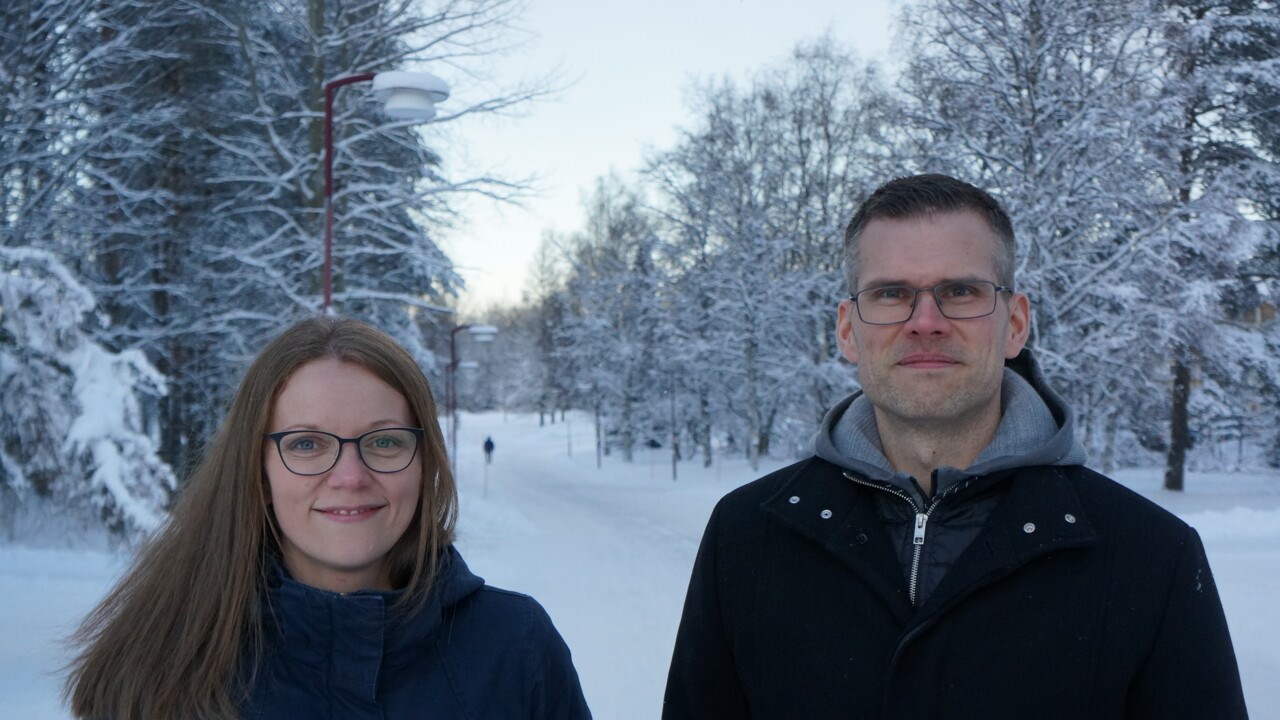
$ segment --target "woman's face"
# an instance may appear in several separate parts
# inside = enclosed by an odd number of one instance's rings
[[[274,441],[268,439],[264,454],[271,508],[282,532],[283,562],[291,575],[304,584],[341,593],[364,589],[392,590],[385,557],[409,526],[419,505],[423,453],[420,446],[405,469],[390,473],[374,472],[362,462],[355,443],[343,443],[336,465],[323,474],[311,476],[297,475],[285,465]],[[267,432],[302,430],[321,431],[349,439],[378,429],[417,426],[405,397],[362,366],[328,358],[301,365],[286,382],[273,409]],[[327,442],[322,435],[284,437],[282,447],[304,457]],[[366,440],[366,457],[376,462],[372,454],[394,446],[394,439],[374,435]],[[290,459],[295,469],[302,469],[300,462]]]

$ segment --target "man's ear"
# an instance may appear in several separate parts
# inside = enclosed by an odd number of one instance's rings
[[[853,324],[858,321],[856,308],[851,300],[846,299],[841,301],[838,307],[837,327],[836,328],[837,342],[843,356],[850,362],[856,365],[858,361],[858,353],[856,340],[853,329]]]
[[[1025,346],[1029,338],[1031,317],[1030,319],[1029,297],[1022,293],[1014,293],[1010,300],[1009,334],[1006,343],[1004,358],[1009,359],[1015,358]]]

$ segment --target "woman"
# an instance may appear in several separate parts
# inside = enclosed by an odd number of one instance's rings
[[[568,650],[541,606],[527,596],[488,587],[469,571],[453,546],[457,499],[429,386],[411,356],[388,336],[358,321],[318,316],[295,325],[269,344],[249,367],[226,418],[162,529],[143,549],[131,570],[86,620],[72,640],[82,648],[66,685],[72,712],[80,718],[122,720],[185,718],[590,718]]]

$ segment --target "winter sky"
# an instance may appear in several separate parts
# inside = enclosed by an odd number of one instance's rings
[[[518,25],[529,34],[525,45],[498,59],[493,67],[497,80],[512,80],[557,69],[567,89],[529,107],[523,117],[474,119],[454,132],[462,147],[443,148],[449,162],[480,169],[493,169],[509,177],[536,177],[535,193],[520,209],[477,198],[460,205],[467,221],[441,242],[469,285],[462,299],[463,312],[477,312],[491,304],[513,305],[521,300],[529,264],[547,228],[565,233],[580,229],[584,216],[581,200],[597,179],[613,170],[626,179],[642,164],[648,150],[669,148],[675,143],[677,126],[689,125],[684,99],[692,81],[726,76],[741,82],[763,67],[781,62],[796,44],[827,32],[864,59],[884,58],[890,49],[891,21],[903,3],[896,0],[651,0],[641,3],[603,3],[590,0],[532,0]],[[452,69],[439,69],[437,73],[449,79]]]

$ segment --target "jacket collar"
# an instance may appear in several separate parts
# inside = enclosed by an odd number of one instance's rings
[[[837,559],[868,586],[904,624],[913,612],[901,571],[871,497],[844,477],[840,468],[821,458],[814,457],[800,465],[775,495],[766,500],[760,507],[767,515],[789,529],[813,541]]]
[[[1040,466],[1021,470],[1015,473],[1003,498],[993,511],[983,529],[943,578],[922,609],[922,617],[938,613],[960,601],[974,590],[997,581],[1036,559],[1063,550],[1093,546],[1100,542],[1067,475],[1079,468]]]
[[[442,625],[443,610],[483,585],[483,580],[471,573],[456,550],[451,546],[446,549],[433,589],[423,607],[409,613],[395,607],[404,592],[362,591],[344,594],[315,588],[294,580],[275,557],[267,560],[268,583],[263,612],[275,641],[273,651],[295,662],[326,673],[331,683],[370,701],[375,699],[380,670],[411,662]]]
[[[967,548],[918,613],[911,607],[902,571],[874,503],[872,493],[844,477],[841,468],[816,456],[801,464],[777,492],[760,506],[775,521],[818,544],[864,581],[905,625],[914,615],[917,623],[949,607],[980,587],[993,583],[1033,560],[1053,552],[1096,544],[1098,539],[1067,476],[1074,468],[1040,466],[1016,470],[1002,499],[973,543]]]

